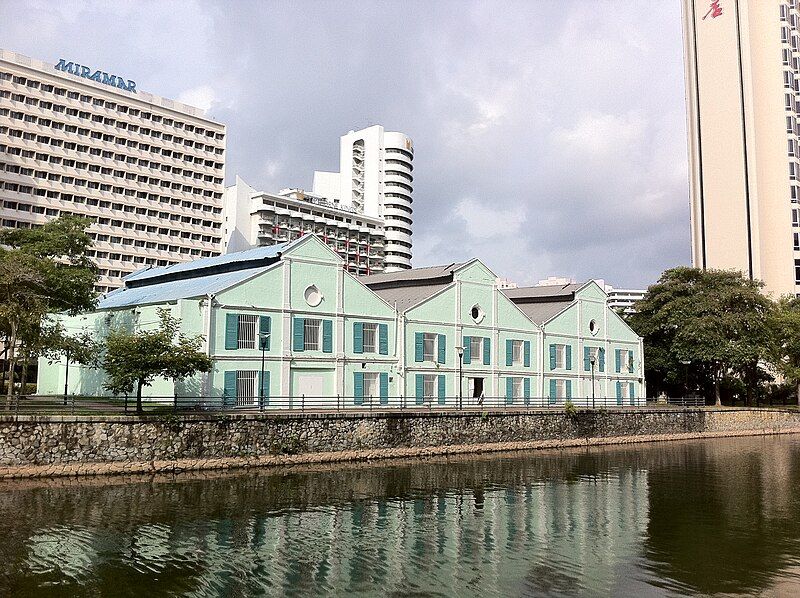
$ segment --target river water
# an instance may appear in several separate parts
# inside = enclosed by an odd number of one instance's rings
[[[432,460],[184,476],[0,482],[0,596],[251,596],[255,595],[418,596],[666,596],[707,594],[800,596],[800,436],[774,436],[491,455]]]

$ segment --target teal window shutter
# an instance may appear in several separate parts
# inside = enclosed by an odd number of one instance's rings
[[[446,336],[443,334],[438,334],[438,363],[444,364],[446,361]]]
[[[622,395],[621,382],[617,380],[616,385],[616,394],[617,404],[620,405],[622,404]]]
[[[523,345],[524,355],[524,367],[530,367],[531,363],[531,345],[530,341],[525,340]]]
[[[257,346],[260,350],[264,341],[264,350],[269,351],[271,343],[271,316],[260,316],[259,321],[259,337]]]
[[[531,382],[530,378],[526,377],[523,380],[523,390],[525,402],[526,405],[529,404],[529,400],[531,395]]]
[[[621,372],[621,350],[616,348],[615,353],[615,364],[616,368],[614,372],[619,373]]]
[[[635,385],[632,381],[628,386],[630,402],[631,405],[635,405]]]
[[[416,374],[415,383],[415,390],[416,404],[424,404],[424,376],[421,374]]]
[[[325,353],[332,353],[333,349],[333,333],[332,326],[333,322],[329,319],[323,319],[322,322],[322,351]]]
[[[270,372],[266,369],[261,376],[260,374],[260,393],[259,398],[261,406],[266,406],[269,404],[270,388]]]
[[[464,349],[463,358],[463,364],[471,364],[471,336],[463,336],[463,345]]]
[[[491,339],[488,337],[484,337],[483,342],[483,365],[491,365]]]
[[[388,325],[384,323],[378,324],[379,348],[379,355],[388,355]]]
[[[238,348],[238,314],[227,313],[226,316],[225,341],[225,350],[234,350]]]
[[[513,339],[507,339],[505,344],[506,348],[506,366],[513,366]]]
[[[572,346],[568,343],[565,348],[566,357],[565,360],[565,366],[567,370],[571,370],[572,368]]]
[[[590,347],[586,346],[584,346],[584,371],[590,371],[591,367],[590,356]]]
[[[506,404],[513,404],[513,383],[514,379],[511,377],[506,377]]]
[[[293,323],[293,342],[292,346],[294,351],[304,351],[304,318],[294,318]]]
[[[388,404],[388,389],[389,377],[388,372],[381,372],[379,377],[380,389],[380,404],[384,405]]]
[[[224,374],[223,397],[223,406],[233,406],[236,404],[237,384],[237,371],[226,371]]]
[[[353,327],[353,352],[357,354],[363,354],[363,322],[354,322]]]
[[[598,353],[599,371],[604,373],[605,369],[605,350],[604,348],[600,348]]]
[[[555,344],[550,344],[549,348],[550,358],[550,369],[552,370],[556,369],[556,362],[557,364],[556,356],[557,348]]]
[[[445,375],[438,375],[438,402],[441,406],[445,404],[446,388],[446,380]]]
[[[364,396],[364,376],[363,372],[354,372],[354,405],[362,405]]]
[[[556,402],[557,398],[557,382],[554,378],[549,381],[550,392],[549,393],[549,402],[552,404]]]
[[[566,398],[571,400],[572,396],[572,380],[566,380],[565,383]]]
[[[633,351],[629,351],[628,354],[628,372],[630,373],[634,373],[634,356]]]
[[[420,332],[415,332],[415,362],[423,362],[424,358],[424,334]]]

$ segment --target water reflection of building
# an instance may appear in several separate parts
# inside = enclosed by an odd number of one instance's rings
[[[359,499],[339,505],[236,516],[166,523],[144,523],[121,535],[102,528],[55,528],[28,540],[26,568],[41,572],[58,563],[68,578],[90,580],[117,559],[139,573],[183,572],[177,577],[192,587],[220,593],[268,591],[323,592],[335,589],[346,594],[380,588],[383,593],[425,591],[446,586],[453,595],[476,594],[481,587],[498,595],[613,587],[616,567],[635,556],[639,540],[647,525],[647,472],[627,469],[617,474],[473,488],[455,491],[438,490],[395,498]]]

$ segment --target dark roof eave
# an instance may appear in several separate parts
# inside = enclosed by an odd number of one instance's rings
[[[259,267],[265,267],[273,264],[281,259],[281,251],[275,256],[273,256],[251,260],[219,264],[203,268],[187,270],[139,279],[133,279],[125,282],[125,288],[138,288],[167,282],[197,278]]]

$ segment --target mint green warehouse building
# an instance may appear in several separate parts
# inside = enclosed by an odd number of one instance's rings
[[[571,288],[539,287],[499,291],[495,274],[477,259],[461,263],[357,278],[347,272],[343,260],[312,234],[287,243],[133,273],[124,279],[126,286],[103,297],[94,313],[61,320],[69,332],[89,331],[101,339],[113,328],[144,329],[157,325],[157,309],[164,308],[180,319],[182,332],[204,336],[204,349],[213,360],[212,372],[181,381],[157,380],[145,391],[151,400],[167,400],[176,395],[246,408],[382,407],[513,405],[581,404],[591,396],[591,372],[582,367],[595,357],[595,397],[616,397],[625,404],[643,402],[641,341],[605,303],[605,294],[594,282]],[[70,365],[69,392],[84,395],[105,395],[103,371]],[[39,361],[38,394],[63,393],[66,362]]]
[[[621,405],[637,405],[645,403],[644,364],[642,339],[632,330],[616,311],[608,307],[606,293],[595,281],[586,283],[509,289],[503,291],[543,332],[541,349],[544,355],[540,396],[548,398],[551,403],[563,402],[568,399],[578,406],[591,405],[592,398],[616,399],[613,403]]]

